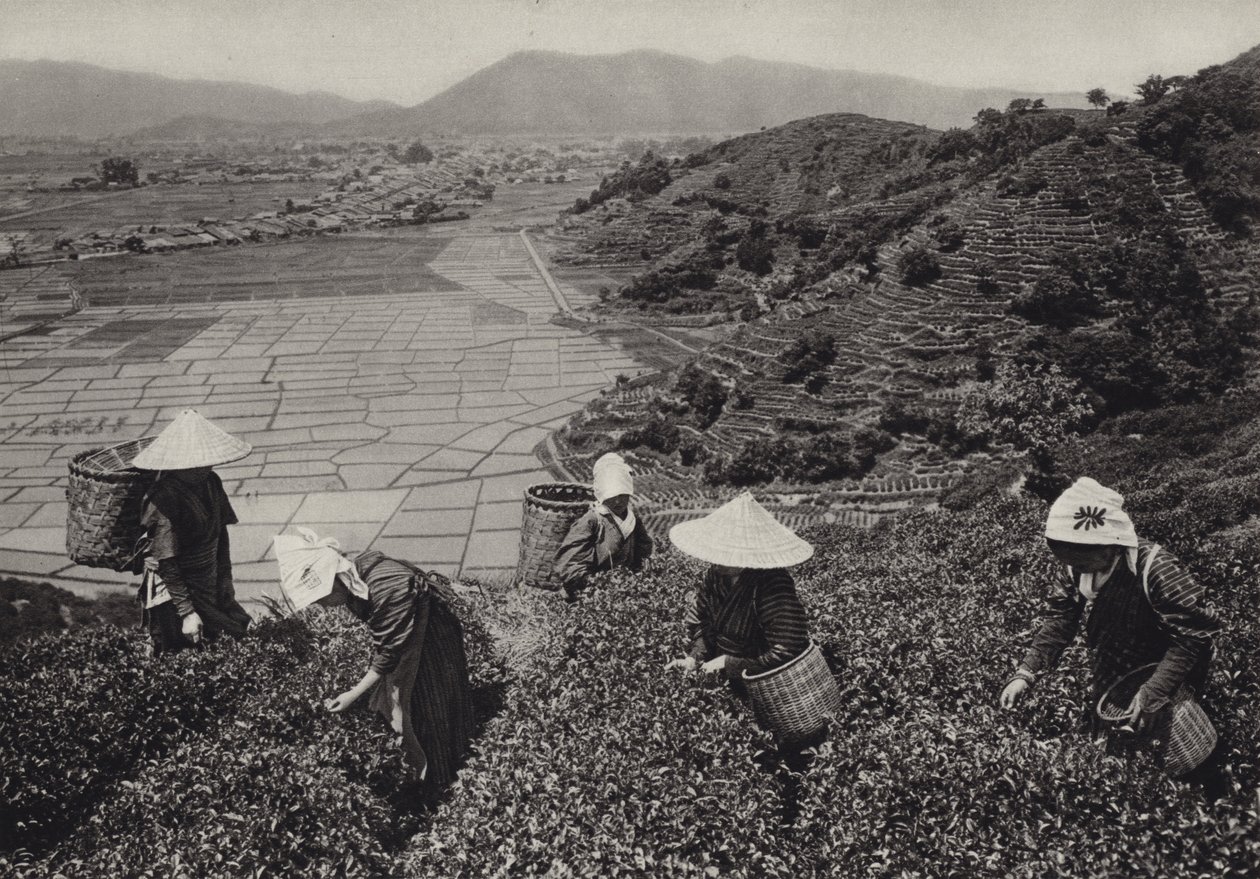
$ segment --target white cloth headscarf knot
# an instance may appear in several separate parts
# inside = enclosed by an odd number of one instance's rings
[[[282,592],[295,612],[331,594],[337,576],[341,575],[351,594],[366,600],[370,592],[353,562],[340,553],[338,540],[330,537],[321,539],[309,528],[297,527],[298,535],[276,535],[272,540],[280,571]]]
[[[1124,496],[1088,477],[1081,477],[1059,496],[1049,510],[1045,531],[1046,538],[1069,543],[1089,545],[1118,545],[1124,547],[1127,564],[1131,572],[1136,573],[1138,540],[1132,521],[1123,509]]]

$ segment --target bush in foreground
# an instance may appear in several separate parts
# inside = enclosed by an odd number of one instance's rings
[[[1168,780],[1148,754],[1096,743],[1080,729],[1088,690],[1086,658],[1079,645],[1034,690],[1021,712],[1001,712],[995,696],[1026,645],[1052,570],[1038,536],[1045,505],[999,492],[979,494],[971,510],[918,513],[876,530],[820,529],[807,533],[818,552],[795,573],[814,633],[840,677],[847,712],[803,773],[774,765],[745,705],[717,682],[662,670],[682,648],[681,616],[701,566],[665,555],[640,576],[604,575],[576,606],[549,606],[499,632],[516,650],[511,683],[450,795],[428,816],[400,810],[399,758],[367,712],[331,719],[314,703],[356,673],[367,652],[361,629],[344,632],[329,618],[270,624],[255,639],[155,666],[109,630],[42,640],[7,658],[0,707],[0,764],[4,771],[8,842],[36,851],[0,863],[17,874],[264,876],[297,868],[310,875],[534,876],[1244,876],[1260,870],[1260,752],[1253,732],[1260,727],[1260,635],[1253,614],[1260,597],[1260,553],[1246,522],[1254,487],[1241,472],[1175,498],[1108,473],[1121,460],[1094,457],[1098,474],[1129,494],[1141,532],[1170,546],[1206,583],[1227,624],[1205,706],[1231,744],[1224,767],[1226,796],[1210,803],[1195,786]],[[478,681],[501,681],[479,628],[470,637]],[[1221,516],[1195,518],[1198,504],[1219,504]]]
[[[247,640],[161,658],[148,657],[139,633],[103,628],[43,639],[5,656],[4,686],[0,688],[0,758],[5,806],[0,814],[0,875],[179,876],[287,875],[298,869],[311,876],[397,876],[398,852],[421,822],[391,732],[362,704],[344,716],[327,715],[321,700],[358,675],[370,651],[364,627],[316,609],[300,618],[263,622]],[[474,674],[484,690],[497,674],[484,634],[474,625],[469,636]]]

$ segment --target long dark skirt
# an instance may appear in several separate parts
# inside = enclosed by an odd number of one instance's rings
[[[423,786],[431,792],[439,791],[454,781],[459,766],[468,749],[474,726],[472,696],[461,624],[453,612],[440,600],[431,600],[427,628],[409,704],[409,721],[428,762]]]

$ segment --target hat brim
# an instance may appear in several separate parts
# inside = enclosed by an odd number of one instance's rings
[[[783,534],[768,534],[762,539],[751,544],[736,544],[729,539],[729,535],[719,532],[706,517],[677,524],[670,529],[669,537],[674,546],[688,555],[711,564],[733,567],[759,569],[787,568],[805,562],[814,555],[814,548],[807,542],[785,530]]]
[[[248,456],[252,451],[252,447],[246,446],[242,449],[229,450],[222,453],[197,455],[183,454],[161,454],[147,455],[148,449],[141,452],[132,462],[132,466],[138,469],[161,471],[171,471],[220,466],[236,462]]]

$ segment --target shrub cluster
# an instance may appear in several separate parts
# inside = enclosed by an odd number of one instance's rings
[[[895,444],[891,436],[881,430],[864,429],[853,432],[829,428],[800,435],[787,434],[772,438],[747,440],[730,458],[713,457],[705,464],[704,475],[706,480],[714,484],[754,485],[778,480],[794,483],[816,483],[863,476],[873,468],[878,454],[888,450]]]
[[[617,172],[602,180],[598,188],[592,191],[588,197],[578,199],[573,208],[573,213],[582,213],[597,205],[616,197],[639,199],[657,194],[672,182],[668,163],[648,150],[637,163],[624,162]]]
[[[95,600],[89,600],[47,583],[29,581],[17,578],[2,577],[0,581],[0,646],[6,645],[42,634],[80,626],[108,623],[123,625],[136,621],[140,615],[138,606],[132,593],[110,594]]]

